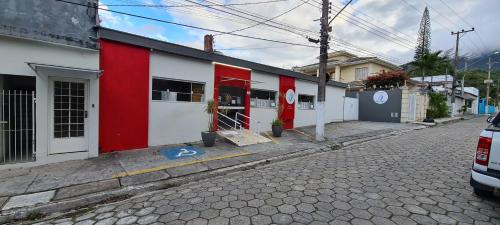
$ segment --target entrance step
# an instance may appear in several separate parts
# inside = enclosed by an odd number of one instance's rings
[[[253,132],[247,129],[244,129],[241,136],[238,131],[234,130],[230,130],[218,131],[217,133],[228,140],[232,143],[238,146],[244,146],[261,143],[271,142],[271,140],[259,134]]]

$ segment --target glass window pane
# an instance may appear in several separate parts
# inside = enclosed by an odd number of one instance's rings
[[[182,81],[178,81],[170,80],[165,79],[153,78],[152,91],[152,100],[177,101],[199,102],[203,101],[204,89],[204,84],[194,83]]]

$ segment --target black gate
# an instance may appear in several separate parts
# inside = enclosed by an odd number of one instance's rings
[[[395,122],[400,123],[401,114],[401,110],[402,92],[399,88],[394,90],[383,90],[367,91],[359,92],[359,120],[362,121],[387,122]]]

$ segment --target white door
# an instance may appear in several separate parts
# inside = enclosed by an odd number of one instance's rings
[[[72,79],[54,79],[50,79],[49,90],[48,120],[49,122],[49,150],[50,154],[54,154],[76,152],[88,151],[88,127],[87,123],[88,91],[88,83],[86,80]]]

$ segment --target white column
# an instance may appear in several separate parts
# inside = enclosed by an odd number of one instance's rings
[[[340,70],[340,66],[336,66],[335,69],[335,75],[334,80],[336,81],[340,81],[341,72]]]

